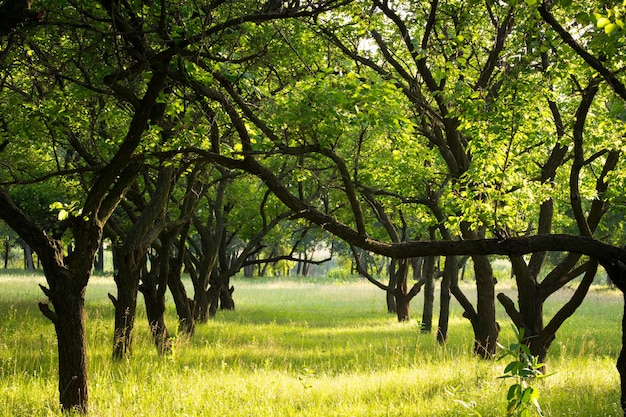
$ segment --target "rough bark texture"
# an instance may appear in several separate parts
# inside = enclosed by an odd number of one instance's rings
[[[53,306],[54,311],[50,310],[48,304],[40,303],[40,311],[53,322],[57,336],[58,351],[59,391],[61,404],[64,410],[75,410],[82,413],[87,412],[89,399],[88,384],[85,315],[85,287],[81,284],[76,285],[76,280],[64,271],[57,271],[52,279],[57,284],[55,290],[44,290]]]

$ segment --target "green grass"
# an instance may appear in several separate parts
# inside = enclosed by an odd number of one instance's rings
[[[302,416],[470,416],[474,410],[485,416],[503,416],[509,381],[498,379],[506,363],[476,360],[471,354],[472,332],[455,302],[450,324],[450,342],[444,347],[438,346],[433,335],[419,334],[417,323],[399,324],[385,312],[383,292],[362,281],[333,282],[277,279],[235,280],[236,312],[220,312],[214,320],[199,326],[193,340],[175,340],[173,356],[158,358],[151,342],[141,306],[137,323],[134,355],[129,361],[117,364],[110,361],[113,311],[105,293],[115,291],[111,277],[94,277],[88,288],[88,329],[91,412],[93,416]],[[619,378],[613,366],[620,348],[621,293],[597,287],[559,334],[548,359],[549,370],[556,373],[540,383],[541,403],[548,416],[621,416],[619,405]],[[0,275],[0,416],[59,416],[56,370],[56,346],[53,328],[37,310],[37,302],[44,297],[37,287],[43,278],[15,273]],[[504,314],[500,311],[503,344],[514,340]],[[571,290],[565,290],[545,309],[551,313]],[[175,332],[176,319],[172,308],[166,317],[171,330]],[[419,319],[422,300],[420,296],[413,304],[413,316]],[[500,289],[510,291],[505,281]],[[474,405],[470,411],[461,403]]]

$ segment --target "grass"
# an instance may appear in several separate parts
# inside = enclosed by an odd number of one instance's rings
[[[193,340],[176,339],[173,356],[162,358],[155,354],[141,308],[137,323],[134,355],[129,361],[117,364],[110,361],[113,312],[105,293],[115,291],[111,277],[94,277],[87,291],[91,416],[288,416],[469,416],[476,412],[483,416],[504,416],[508,382],[499,379],[505,363],[478,360],[471,355],[472,331],[455,302],[450,323],[450,340],[446,346],[438,346],[433,335],[419,334],[417,323],[399,324],[385,312],[383,294],[372,285],[359,281],[335,282],[267,279],[235,280],[237,311],[220,313],[213,321],[199,326]],[[620,348],[621,293],[600,287],[594,289],[580,310],[565,325],[553,345],[548,360],[549,370],[556,373],[539,384],[542,405],[548,416],[621,416],[619,401],[619,378],[613,366]],[[37,301],[43,297],[37,287],[42,277],[14,273],[0,276],[0,416],[58,416],[56,366],[56,344],[53,328],[37,310]],[[513,340],[505,315],[500,311],[503,344]],[[545,309],[552,314],[570,290],[565,290]],[[165,319],[175,332],[176,319],[172,308]],[[420,297],[413,304],[413,317],[420,318]],[[511,291],[505,281],[500,290]]]

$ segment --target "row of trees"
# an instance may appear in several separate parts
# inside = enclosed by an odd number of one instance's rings
[[[25,2],[1,1],[0,122],[3,143],[0,149],[0,217],[37,252],[48,281],[42,289],[50,302],[39,307],[55,326],[59,348],[59,390],[62,407],[88,411],[88,394],[84,295],[98,249],[104,237],[112,240],[116,267],[114,358],[129,356],[138,293],[142,292],[158,350],[168,351],[168,332],[163,319],[165,291],[171,291],[180,320],[179,331],[192,335],[195,322],[205,320],[220,306],[234,307],[229,277],[259,259],[259,252],[270,253],[266,261],[292,258],[308,244],[334,235],[351,248],[358,271],[388,293],[388,304],[401,321],[410,319],[409,302],[424,286],[431,295],[435,256],[444,256],[438,338],[443,344],[447,336],[447,312],[453,296],[461,305],[474,330],[476,354],[489,359],[494,354],[499,331],[495,308],[498,299],[515,325],[524,330],[531,352],[543,360],[560,326],[582,302],[600,264],[622,292],[626,287],[626,252],[621,248],[624,171],[622,157],[626,92],[620,78],[623,61],[623,7],[591,3],[582,6],[566,1],[547,2],[335,0],[194,2],[131,0]],[[497,293],[489,254],[509,256],[518,289],[518,300]],[[550,295],[582,275],[573,297],[546,323],[542,305]],[[478,297],[473,304],[457,284],[461,255],[472,257]],[[362,261],[367,252],[392,258],[388,284],[376,280]],[[409,287],[409,263],[425,256],[422,279]],[[195,292],[190,298],[180,280],[183,267],[190,272]],[[626,353],[618,361],[623,389],[626,385]],[[291,251],[271,251],[290,242]]]

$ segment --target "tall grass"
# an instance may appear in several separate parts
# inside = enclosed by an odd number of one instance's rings
[[[88,330],[91,415],[96,416],[394,416],[469,416],[476,412],[484,416],[504,416],[507,382],[499,379],[504,363],[478,360],[471,355],[472,329],[455,304],[450,321],[450,340],[446,346],[438,346],[433,334],[420,334],[418,323],[400,324],[385,312],[384,294],[371,285],[360,281],[344,282],[307,282],[275,279],[235,280],[237,311],[219,312],[217,318],[199,327],[192,340],[176,339],[172,356],[158,357],[151,341],[143,312],[139,310],[133,358],[120,364],[110,361],[113,311],[105,293],[115,291],[111,277],[94,277],[88,288]],[[604,288],[593,290],[583,306],[564,327],[551,349],[547,365],[554,374],[541,383],[541,404],[549,416],[621,416],[619,404],[619,378],[613,366],[620,348],[621,294]],[[44,297],[37,287],[42,277],[16,274],[0,276],[0,414],[7,416],[57,416],[60,412],[57,404],[56,347],[53,326],[37,311],[37,302]],[[514,340],[501,311],[502,342]],[[570,290],[566,290],[546,307],[552,314]],[[177,320],[171,308],[166,318],[174,334]],[[420,318],[421,297],[413,303],[413,317]]]

